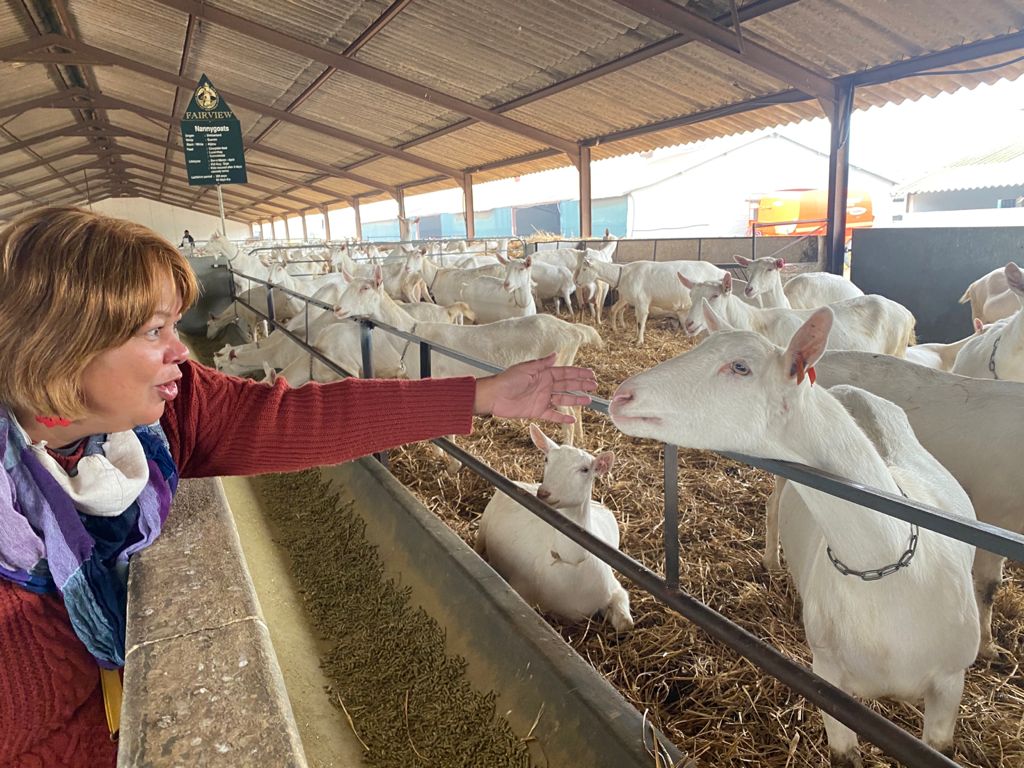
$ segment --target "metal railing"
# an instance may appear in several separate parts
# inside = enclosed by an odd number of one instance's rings
[[[953,767],[959,765],[784,654],[679,588],[678,483],[678,447],[665,443],[663,477],[665,496],[664,577],[599,539],[444,437],[430,441],[501,491],[622,574],[626,578],[783,683],[893,757],[914,768]],[[1024,536],[974,519],[961,518],[944,511],[796,463],[723,452],[726,457],[1018,561],[1024,562]],[[431,354],[438,352],[493,374],[504,369],[376,320],[364,318],[348,318],[360,324],[363,377],[373,378],[371,331],[379,329],[419,345],[421,378],[431,377]],[[272,312],[272,294],[276,289],[307,302],[307,323],[309,302],[330,312],[332,306],[251,276],[239,275],[268,287],[268,305]],[[350,375],[292,331],[281,329],[289,338],[340,375]],[[609,401],[594,397],[588,408],[608,415]],[[265,316],[261,311],[245,303],[254,313]]]

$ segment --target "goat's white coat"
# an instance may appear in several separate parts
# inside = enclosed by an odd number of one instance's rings
[[[908,345],[913,341],[914,317],[905,307],[884,297],[871,295],[843,300],[830,305],[836,319],[829,337],[830,348],[880,352],[902,357]],[[785,345],[801,325],[813,315],[814,310],[800,310],[777,307],[761,309],[740,301],[731,290],[732,276],[727,275],[719,281],[693,283],[689,286],[693,303],[686,317],[685,328],[690,335],[697,334],[706,327],[701,301],[706,300],[715,314],[722,318],[728,326],[735,329],[756,331],[778,345]]]
[[[970,303],[973,318],[981,319],[986,325],[1011,316],[1021,308],[1021,301],[1010,288],[1007,281],[1004,267],[999,267],[971,283],[959,300],[959,304]]]
[[[1000,379],[1010,381],[1024,381],[1024,310],[1019,310],[1009,318],[992,324],[981,333],[970,338],[957,355],[951,369],[953,373],[976,378]],[[1024,298],[1024,275],[1015,263],[1010,262],[1003,271],[1010,289],[1018,299],[1019,305]]]
[[[1024,424],[1024,383],[972,379],[915,365],[887,356],[856,352],[828,352],[816,366],[819,383],[826,385],[845,383],[860,387],[897,404],[904,410],[919,441],[953,475],[970,497],[979,520],[1019,533],[1024,533],[1024,474],[1020,469],[1018,430],[1007,426]],[[981,625],[981,655],[990,658],[997,655],[991,632],[992,597],[1001,581],[1003,557],[979,548],[975,557],[974,580]]]
[[[803,602],[803,619],[816,673],[844,690],[862,696],[925,701],[924,739],[937,749],[950,750],[966,667],[972,663],[978,651],[978,614],[971,586],[973,547],[921,528],[917,551],[909,567],[872,583],[841,574],[828,560],[826,546],[850,567],[861,571],[895,563],[908,546],[909,525],[810,488],[787,482],[780,511],[780,527],[787,561]],[[611,416],[623,432],[695,448],[724,450],[803,463],[897,495],[902,491],[910,498],[968,518],[975,516],[969,500],[951,475],[921,447],[899,407],[860,391],[848,390],[842,398],[864,422],[860,426],[835,396],[803,375],[823,354],[831,324],[831,308],[815,311],[784,350],[749,330],[714,333],[695,349],[622,382],[612,401]],[[838,760],[853,765],[858,758],[855,733],[826,714],[825,723],[831,751]]]
[[[569,621],[581,621],[601,611],[618,632],[632,628],[628,594],[616,579],[611,567],[501,492],[496,491],[487,505],[480,520],[475,547],[527,602]],[[609,451],[596,457],[577,448],[561,446],[547,438],[537,426],[531,425],[530,430],[534,443],[547,456],[542,484],[517,482],[518,486],[546,501],[564,515],[610,546],[619,548],[619,531],[617,521],[609,509],[591,498],[594,477],[603,475],[610,469],[614,455]]]

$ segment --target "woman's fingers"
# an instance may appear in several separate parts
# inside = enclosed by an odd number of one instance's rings
[[[586,395],[579,395],[571,393],[553,393],[550,399],[551,406],[580,406],[590,404],[591,398]]]

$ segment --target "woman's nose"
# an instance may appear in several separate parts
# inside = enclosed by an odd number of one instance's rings
[[[178,339],[174,339],[169,346],[165,357],[168,363],[177,365],[186,361],[189,356],[189,348]]]

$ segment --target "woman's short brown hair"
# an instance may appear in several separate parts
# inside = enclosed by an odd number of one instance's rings
[[[172,280],[185,311],[196,299],[199,287],[188,261],[168,241],[144,226],[73,207],[48,207],[20,216],[0,231],[0,403],[36,414],[78,418],[86,414],[80,383],[83,370],[99,354],[122,344],[156,313],[168,278]]]

